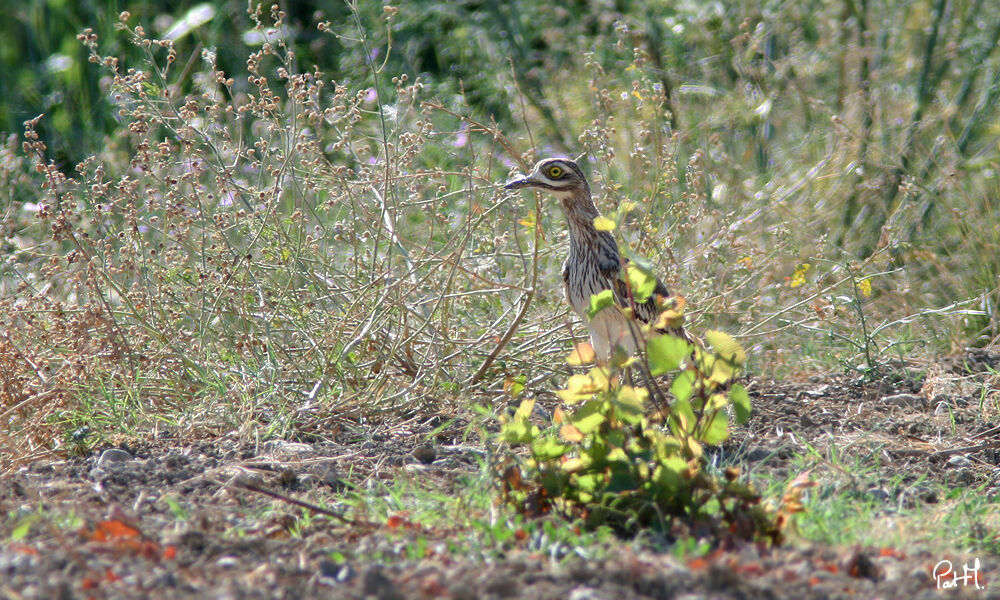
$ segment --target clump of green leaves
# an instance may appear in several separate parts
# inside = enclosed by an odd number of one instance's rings
[[[710,526],[721,534],[732,534],[742,538],[778,541],[780,532],[775,515],[765,508],[759,495],[731,469],[716,475],[707,470],[704,447],[722,443],[729,435],[731,420],[742,424],[751,414],[747,390],[736,381],[746,359],[745,351],[730,335],[714,330],[705,335],[711,350],[670,335],[657,335],[649,326],[641,333],[646,338],[645,351],[632,358],[621,357],[607,366],[595,366],[585,374],[573,374],[558,395],[564,404],[556,409],[549,425],[539,425],[533,417],[535,399],[526,399],[501,428],[501,438],[513,448],[524,448],[526,453],[513,452],[501,477],[505,501],[529,516],[553,513],[581,521],[589,528],[607,525],[626,535],[643,528],[677,532],[677,526]],[[569,362],[580,364],[593,356],[584,344],[570,355]],[[668,401],[655,376],[674,372]],[[645,375],[643,385],[632,385],[629,371],[634,366]],[[679,307],[666,309],[659,320],[680,318]],[[620,310],[613,305],[603,310]]]

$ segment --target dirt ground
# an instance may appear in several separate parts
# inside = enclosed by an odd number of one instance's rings
[[[483,560],[449,553],[444,545],[461,531],[426,530],[403,519],[390,523],[348,523],[333,519],[301,520],[302,507],[274,500],[266,492],[325,505],[337,513],[336,497],[345,487],[404,474],[431,479],[443,491],[455,490],[457,477],[477,474],[480,449],[464,441],[458,424],[437,433],[432,444],[424,442],[439,424],[434,420],[409,425],[410,434],[363,438],[346,430],[333,439],[311,442],[272,441],[256,445],[225,438],[192,442],[164,436],[142,444],[102,449],[87,456],[32,463],[0,478],[0,514],[8,516],[0,534],[0,597],[5,598],[375,598],[554,598],[580,600],[643,598],[1000,598],[1000,556],[980,556],[979,590],[973,583],[939,591],[931,574],[939,560],[948,559],[958,568],[975,557],[931,555],[927,550],[877,547],[836,548],[795,541],[774,550],[752,545],[683,561],[669,554],[625,550],[601,561],[576,554],[555,557],[532,552],[530,539],[498,559]],[[852,491],[899,506],[941,502],[939,487],[984,487],[988,495],[1000,495],[1000,422],[978,419],[980,387],[966,373],[986,364],[997,368],[996,355],[981,354],[927,379],[861,383],[843,376],[815,376],[796,381],[753,381],[754,416],[718,453],[738,457],[744,471],[789,476],[792,458],[808,445],[821,451],[835,444],[841,466],[861,460],[879,470],[876,484]],[[421,561],[406,557],[419,537],[429,541]],[[360,563],[335,560],[336,555],[384,557]]]

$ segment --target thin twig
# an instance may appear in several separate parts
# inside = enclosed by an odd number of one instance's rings
[[[233,487],[243,489],[264,495],[290,504],[304,508],[315,513],[331,517],[344,523],[354,526],[364,525],[365,526],[373,526],[372,522],[364,521],[359,521],[350,519],[337,512],[306,502],[289,497],[260,487],[254,484],[245,482],[237,482],[230,484],[216,481],[221,485],[225,487]]]

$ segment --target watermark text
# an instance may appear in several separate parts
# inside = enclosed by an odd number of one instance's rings
[[[942,560],[937,563],[933,569],[932,574],[937,585],[937,589],[949,589],[959,587],[975,586],[975,589],[985,589],[980,583],[979,571],[981,567],[980,560],[976,558],[971,567],[967,564],[963,564],[961,574],[957,568],[954,568],[952,562],[948,560]]]

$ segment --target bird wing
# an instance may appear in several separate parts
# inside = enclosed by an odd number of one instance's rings
[[[611,286],[616,304],[623,308],[632,307],[635,318],[645,323],[649,323],[655,321],[659,315],[660,309],[657,305],[656,297],[671,297],[672,295],[668,288],[657,278],[655,287],[652,294],[643,302],[637,302],[631,294],[628,286],[621,275],[621,267],[613,269],[602,269],[602,273],[607,279]],[[670,334],[689,339],[689,337],[682,327],[676,328],[658,329],[658,333]],[[626,269],[630,261],[625,257],[624,262]]]
[[[616,262],[609,262],[599,265],[602,275],[612,291],[616,304],[623,308],[632,307],[634,316],[646,324],[658,317],[658,312],[655,300],[655,296],[671,296],[670,292],[658,278],[652,295],[643,302],[637,302],[631,294],[628,286],[623,278],[623,265],[626,270],[630,262],[628,258],[623,258],[621,263]]]
[[[620,277],[615,277],[611,280],[613,285],[613,293],[617,304],[624,308],[633,307],[633,313],[637,319],[645,323],[655,320],[658,315],[658,311],[655,299],[656,295],[663,296],[670,296],[669,290],[665,287],[663,283],[657,279],[653,294],[643,302],[638,302],[630,295],[630,291],[625,281]]]

